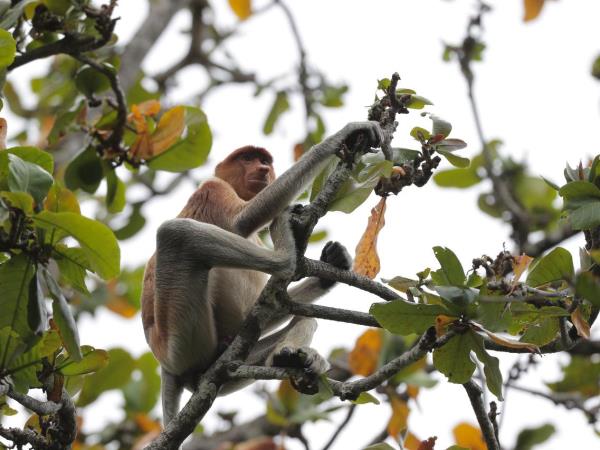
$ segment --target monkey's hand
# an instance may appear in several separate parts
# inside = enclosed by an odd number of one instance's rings
[[[338,242],[334,241],[329,241],[324,247],[321,254],[320,260],[332,265],[337,268],[344,270],[350,270],[353,261],[352,258],[344,246]],[[326,289],[334,285],[335,281],[331,280],[321,279],[320,284],[322,288]]]
[[[315,350],[309,347],[292,348],[287,346],[282,348],[273,355],[272,365],[279,367],[290,367],[303,369],[302,375],[297,377],[291,377],[290,380],[295,389],[303,393],[312,395],[318,393],[318,380],[320,375],[326,372],[329,368],[329,363]]]
[[[354,161],[355,154],[361,154],[371,152],[373,148],[380,148],[385,141],[385,135],[379,123],[375,121],[368,121],[364,122],[356,122],[348,123],[338,134],[342,140],[340,148],[337,151],[338,156],[343,160],[350,163]]]

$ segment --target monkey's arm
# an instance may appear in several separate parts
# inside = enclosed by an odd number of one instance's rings
[[[268,223],[286,207],[297,198],[307,184],[324,168],[328,161],[340,148],[343,142],[352,134],[358,132],[366,133],[372,147],[378,147],[383,140],[383,134],[377,122],[358,122],[348,124],[344,128],[315,146],[308,152],[295,164],[246,204],[236,216],[234,220],[234,230],[244,238]]]

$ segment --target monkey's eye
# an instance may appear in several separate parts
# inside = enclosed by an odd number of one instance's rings
[[[260,160],[261,164],[266,165],[270,165],[271,163],[269,159],[262,157],[264,158],[260,158]]]

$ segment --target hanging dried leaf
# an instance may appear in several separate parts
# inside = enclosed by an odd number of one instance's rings
[[[454,427],[453,432],[455,440],[458,446],[470,449],[471,450],[487,450],[487,447],[483,439],[480,429],[467,423],[461,423]]]
[[[248,18],[252,13],[252,9],[251,0],[229,0],[229,4],[232,10],[240,20],[244,20]]]
[[[170,147],[179,139],[183,132],[185,127],[185,108],[182,106],[177,106],[165,112],[162,116],[155,130],[151,136],[150,140],[152,156],[156,156],[168,149]]]
[[[392,397],[391,399],[392,415],[388,423],[387,430],[389,435],[395,439],[400,439],[401,433],[405,431],[407,427],[407,421],[410,411],[406,402],[398,397]]]
[[[544,5],[545,0],[524,0],[524,22],[530,21],[538,17]]]
[[[293,155],[294,161],[298,161],[302,156],[304,153],[304,147],[302,143],[297,143],[294,147],[293,151]]]
[[[580,305],[571,313],[571,320],[577,331],[579,336],[585,339],[590,340],[590,326],[583,316]]]
[[[386,197],[383,197],[371,212],[367,227],[356,248],[356,256],[354,263],[353,270],[358,273],[366,276],[372,279],[376,276],[380,269],[380,262],[376,247],[378,235],[385,223],[384,217],[386,206]]]
[[[349,354],[348,359],[350,370],[357,375],[369,376],[377,369],[380,353],[382,346],[382,339],[380,330],[376,329],[367,329],[357,340],[354,348]]]

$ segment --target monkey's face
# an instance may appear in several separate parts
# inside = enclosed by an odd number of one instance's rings
[[[272,164],[273,159],[270,153],[266,149],[252,146],[247,146],[236,150],[232,153],[216,167],[215,172],[216,176],[228,182],[234,189],[240,198],[247,200],[251,199],[275,179],[275,175]]]
[[[273,181],[275,177],[273,167],[269,157],[261,153],[245,153],[239,156],[237,161],[242,169],[243,173],[243,187],[242,192],[238,191],[238,195],[243,199],[248,200],[253,197]]]

